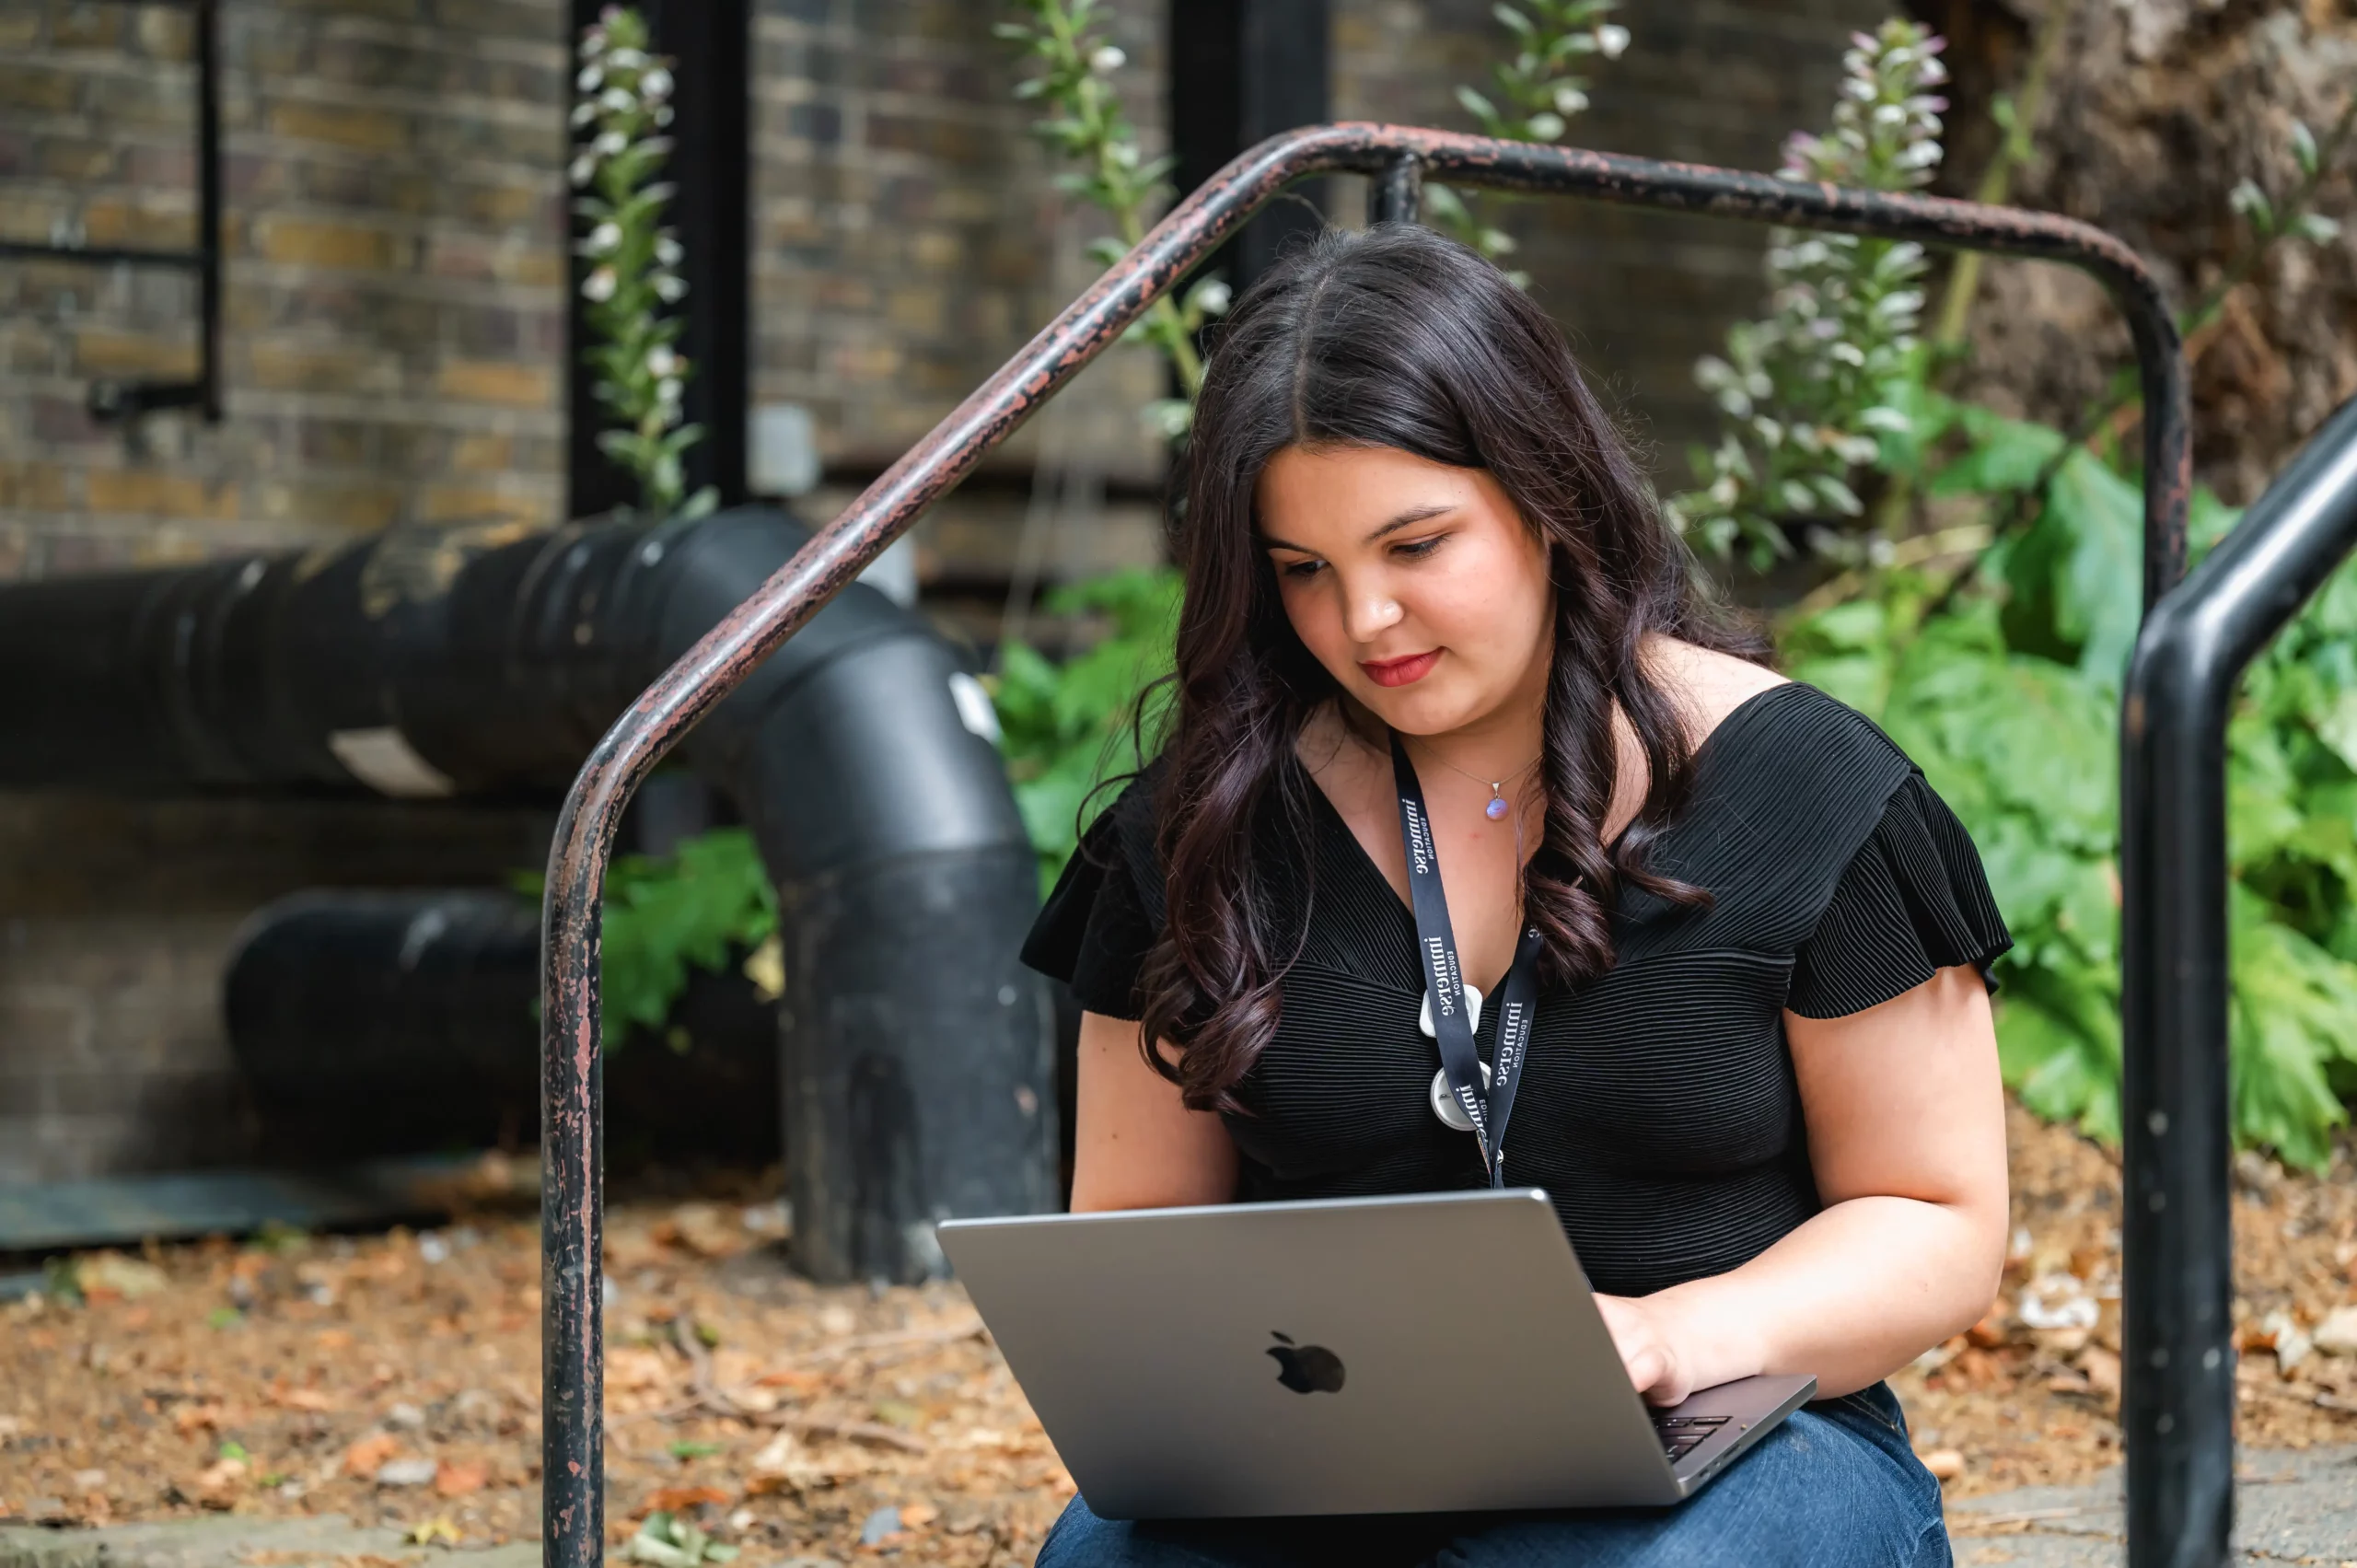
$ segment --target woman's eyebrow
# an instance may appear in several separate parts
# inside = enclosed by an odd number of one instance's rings
[[[1370,544],[1399,530],[1457,510],[1455,504],[1436,503],[1408,509],[1367,534],[1363,541]],[[1262,532],[1259,537],[1260,545],[1267,549],[1282,549],[1314,557],[1317,552]]]
[[[1456,509],[1455,504],[1436,503],[1411,508],[1399,514],[1367,535],[1363,542],[1372,543],[1396,531],[1448,513]]]

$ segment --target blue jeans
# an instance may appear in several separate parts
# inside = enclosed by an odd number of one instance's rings
[[[1099,1519],[1076,1497],[1054,1527],[1036,1558],[1039,1568],[1951,1568],[1938,1483],[1913,1456],[1898,1400],[1885,1384],[1865,1390],[1804,1407],[1692,1498],[1673,1507],[1499,1514],[1375,1516],[1127,1523]]]

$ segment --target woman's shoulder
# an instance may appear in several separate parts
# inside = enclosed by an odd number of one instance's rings
[[[1918,775],[1912,762],[1865,714],[1814,687],[1753,666],[1740,671],[1712,670],[1709,684],[1688,687],[1689,709],[1713,720],[1698,746],[1682,835],[1689,849],[1713,864],[1741,861],[1749,876],[1829,886],[1871,835],[1894,799]]]
[[[1791,784],[1805,779],[1828,786],[1852,785],[1862,790],[1888,792],[1914,768],[1910,759],[1867,714],[1813,685],[1781,678],[1727,709],[1703,743],[1700,755],[1713,755],[1726,771],[1757,782]]]
[[[1138,973],[1163,924],[1163,885],[1156,866],[1155,797],[1160,772],[1151,765],[1128,781],[1088,825],[1045,900],[1020,953],[1028,966],[1069,983],[1086,1009],[1120,1017],[1139,1016]]]
[[[1103,865],[1115,865],[1137,881],[1159,888],[1159,803],[1167,771],[1165,760],[1156,757],[1115,788],[1082,839],[1080,853]]]
[[[1757,698],[1794,682],[1771,668],[1732,655],[1666,638],[1656,638],[1646,652],[1654,679],[1671,692],[1686,717],[1689,729],[1698,747],[1720,727],[1728,718]]]

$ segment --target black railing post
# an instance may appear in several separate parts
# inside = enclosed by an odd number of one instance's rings
[[[2236,1383],[2232,1309],[2230,1020],[2225,728],[2240,673],[2357,543],[2357,401],[2330,420],[2194,575],[2161,599],[2146,620],[2128,677],[2122,718],[2123,1121],[2126,1171],[2122,1425],[2127,1438],[2129,1568],[2214,1568],[2229,1561]]]
[[[1422,162],[1412,154],[1403,154],[1387,161],[1368,180],[1368,219],[1371,225],[1388,222],[1410,223],[1418,221],[1422,214]]]
[[[1971,249],[2072,264],[2098,276],[2131,325],[2146,394],[2144,575],[2148,590],[2173,582],[2182,562],[2190,467],[2185,380],[2175,321],[2148,267],[2117,238],[2071,219],[1933,197],[1847,190],[1743,172],[1411,128],[1357,123],[1309,128],[1275,136],[1240,156],[1183,201],[1136,246],[641,695],[599,741],[566,796],[553,838],[543,906],[544,1561],[566,1568],[597,1568],[602,1550],[598,1338],[600,1184],[598,971],[601,889],[623,807],[643,780],[680,738],[943,494],[1292,180],[1327,171],[1382,176],[1407,159],[1451,185],[1493,187]]]

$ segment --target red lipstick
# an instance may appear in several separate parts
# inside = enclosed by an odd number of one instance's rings
[[[1360,667],[1376,684],[1386,687],[1399,687],[1410,684],[1428,674],[1437,662],[1443,650],[1434,649],[1425,653],[1389,660],[1361,662]]]

